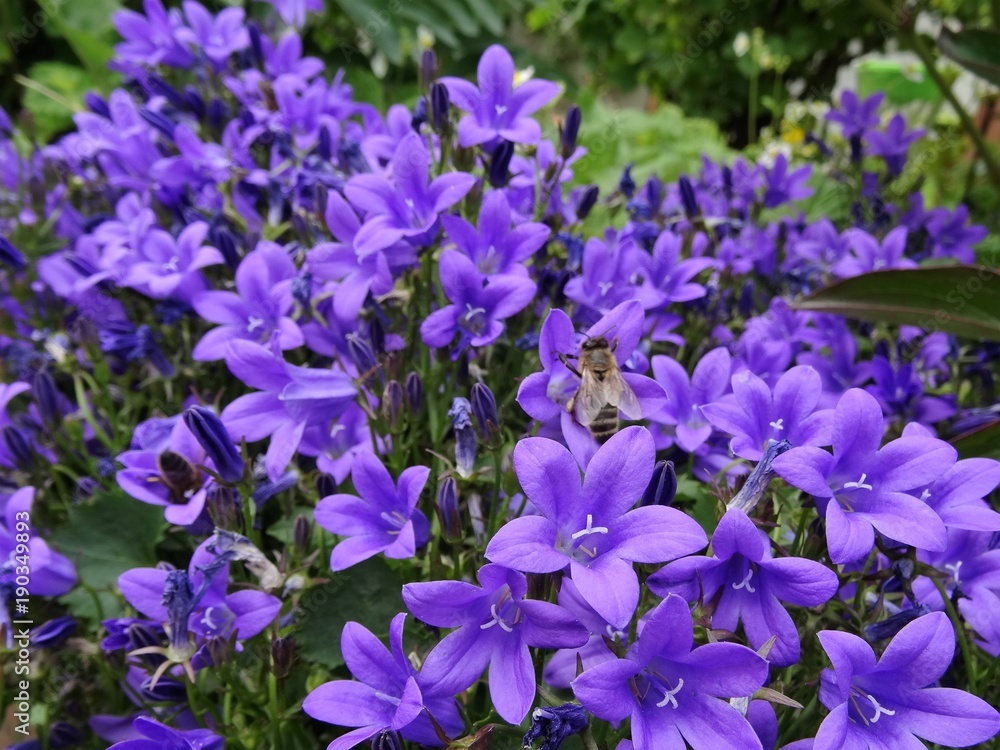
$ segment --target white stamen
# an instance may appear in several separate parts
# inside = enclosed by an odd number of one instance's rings
[[[614,640],[617,638],[624,638],[624,632],[619,630],[614,630],[612,626],[609,623],[606,627],[606,631],[611,639]]]
[[[480,626],[481,630],[485,630],[491,628],[496,625],[499,625],[504,631],[510,633],[514,629],[510,626],[502,619],[497,610],[497,605],[493,604],[491,607],[491,614],[493,618],[492,620]]]
[[[508,109],[508,107],[504,105],[495,105],[495,111],[498,116],[502,116]]]
[[[214,630],[218,627],[212,618],[212,612],[215,608],[211,606],[207,607],[201,620],[201,623],[205,625],[209,630]]]
[[[587,516],[587,524],[586,528],[574,533],[571,537],[574,541],[580,538],[595,533],[606,534],[610,532],[607,527],[600,526],[596,527],[593,526],[593,516],[589,513]]]
[[[614,285],[613,282],[601,282],[597,284],[600,289],[602,297],[606,295]]]
[[[873,724],[877,722],[880,717],[884,714],[888,716],[894,716],[896,712],[893,710],[887,709],[881,706],[873,696],[869,694],[867,697],[874,707],[876,712],[874,717],[869,721]]]
[[[162,269],[167,272],[176,273],[178,270],[178,266],[179,260],[177,256],[173,256],[169,261],[163,264]]]
[[[747,575],[740,584],[733,583],[731,587],[735,590],[739,590],[745,588],[748,593],[755,593],[755,588],[749,583],[753,575],[753,570],[748,570]]]
[[[473,308],[471,303],[466,303],[467,309],[467,313],[466,318],[470,319],[478,314],[485,314],[487,309],[480,307]]]
[[[413,199],[407,198],[403,200],[405,204],[408,208],[413,209],[415,204],[414,203]]]
[[[943,567],[947,570],[951,571],[953,575],[954,584],[957,585],[960,583],[959,571],[963,563],[960,559],[957,563],[953,564],[945,564]]]
[[[252,333],[258,328],[263,327],[265,322],[262,318],[251,316],[248,319],[247,333]]]
[[[843,489],[863,489],[871,491],[873,489],[872,485],[865,482],[867,475],[863,472],[858,482],[848,482],[843,485]]]
[[[679,707],[675,696],[682,688],[684,684],[684,680],[682,678],[678,678],[678,683],[676,687],[666,692],[663,700],[656,704],[656,706],[661,708],[669,704],[675,709]]]
[[[338,423],[333,425],[330,431],[330,437],[332,438],[342,431],[347,430],[346,426],[340,423]]]
[[[929,489],[924,489],[920,497],[920,500],[925,501],[931,496],[931,491],[930,493]]]
[[[769,426],[776,430],[780,431],[784,429],[783,424],[783,418],[780,418],[775,421],[769,422]]]

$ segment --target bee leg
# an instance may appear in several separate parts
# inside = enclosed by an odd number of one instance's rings
[[[557,353],[560,360],[564,365],[568,369],[576,376],[582,378],[582,374],[568,361],[568,356],[562,353]]]
[[[612,341],[611,345],[611,349],[612,353],[614,353],[618,347],[619,341],[618,337],[615,337]]]

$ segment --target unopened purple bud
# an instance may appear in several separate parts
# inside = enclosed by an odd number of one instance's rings
[[[372,741],[372,750],[402,750],[403,745],[400,736],[396,731],[388,730],[382,730]]]
[[[165,136],[169,140],[173,142],[176,124],[162,113],[151,110],[147,107],[143,107],[139,109],[139,115],[145,122]]]
[[[284,679],[290,674],[292,666],[294,662],[295,653],[294,643],[290,637],[278,637],[271,643],[271,656],[273,673],[280,679]]]
[[[208,120],[211,127],[217,130],[221,128],[223,124],[228,118],[228,109],[226,104],[221,98],[214,98],[209,103],[207,108]]]
[[[531,715],[532,723],[522,742],[523,748],[530,748],[538,738],[542,740],[539,750],[558,750],[569,736],[576,734],[583,730],[588,725],[588,714],[582,705],[570,703],[559,706],[548,706],[536,708]]]
[[[511,160],[514,154],[514,144],[501,138],[495,147],[491,156],[488,174],[488,178],[491,185],[496,188],[502,188],[506,186],[509,178],[509,168]]]
[[[58,392],[51,376],[47,371],[43,370],[35,374],[32,384],[32,393],[40,415],[44,423],[50,426],[57,426],[62,417],[62,413],[59,405]]]
[[[437,60],[435,52],[432,48],[427,48],[422,51],[420,68],[421,70],[421,78],[424,89],[429,88],[436,75],[437,69]]]
[[[233,233],[223,221],[215,224],[210,228],[208,237],[210,244],[218,249],[223,256],[226,264],[231,270],[235,270],[239,265],[241,260],[237,245],[236,238]]]
[[[188,107],[195,116],[200,119],[206,116],[207,110],[205,102],[200,92],[193,86],[189,85],[185,87],[184,94],[185,101]]]
[[[574,104],[567,112],[565,118],[561,131],[561,152],[564,159],[571,157],[575,150],[577,145],[577,141],[582,120],[582,114],[579,106]]]
[[[599,189],[597,185],[591,185],[584,190],[577,207],[576,214],[578,220],[584,220],[589,215],[597,201],[599,196]]]
[[[263,64],[265,58],[263,48],[260,28],[256,22],[251,22],[247,25],[247,29],[250,41],[250,46],[253,56],[254,63],[259,66]]]
[[[656,175],[652,175],[646,183],[646,189],[647,201],[654,214],[658,213],[662,199],[663,186],[661,181]]]
[[[472,408],[470,403],[466,398],[458,397],[453,400],[452,406],[448,413],[452,419],[456,442],[455,451],[457,472],[464,478],[468,478],[473,472],[476,455],[476,436],[472,421]]]
[[[151,93],[157,94],[165,98],[175,107],[179,109],[185,108],[186,102],[184,97],[181,92],[156,73],[150,72],[146,78],[147,86]]]
[[[214,464],[217,472],[222,479],[228,482],[237,482],[244,476],[245,462],[221,420],[211,409],[201,406],[193,406],[184,411],[183,421]]]
[[[231,528],[236,518],[239,507],[239,496],[233,488],[215,484],[207,491],[207,506],[214,526],[225,529]]]
[[[791,449],[791,443],[786,440],[779,441],[769,440],[762,457],[739,491],[730,501],[727,506],[728,509],[738,508],[748,515],[762,498],[771,480],[775,475],[772,465],[774,458]]]
[[[447,477],[442,481],[438,493],[436,510],[438,514],[443,534],[447,539],[456,539],[461,537],[462,531],[462,526],[458,500],[457,481],[452,477]]]
[[[906,625],[931,611],[927,605],[920,605],[909,609],[902,610],[881,621],[865,626],[863,630],[865,639],[872,643],[891,639]]]
[[[685,214],[690,218],[697,216],[700,212],[694,188],[689,178],[685,175],[681,175],[678,179],[678,187]]]
[[[430,89],[431,115],[431,120],[434,130],[439,133],[443,133],[448,129],[449,123],[450,98],[448,89],[443,83],[435,82]]]
[[[50,620],[31,632],[30,643],[32,649],[51,648],[57,647],[76,632],[77,626],[76,620],[68,615]]]
[[[312,535],[312,525],[309,519],[304,515],[301,514],[296,517],[293,528],[293,544],[301,551],[307,551],[310,546]]]
[[[34,455],[30,445],[18,429],[12,425],[8,425],[3,428],[2,435],[4,442],[8,449],[16,465],[20,468],[26,470],[31,468],[34,463]]]
[[[481,435],[485,441],[490,442],[498,435],[500,425],[496,400],[494,395],[487,385],[476,382],[471,389],[471,401],[473,413]]]
[[[162,646],[162,632],[153,627],[152,623],[148,624],[138,622],[130,624],[127,628],[128,649],[130,652],[142,649]],[[141,658],[155,667],[163,662],[164,658],[161,654],[144,654]]]
[[[748,318],[753,314],[755,307],[755,287],[752,279],[745,283],[741,292],[738,304],[738,308],[741,314],[744,318]]]
[[[349,356],[357,370],[359,380],[366,385],[371,386],[377,377],[379,381],[383,380],[381,368],[374,352],[369,343],[354,333],[346,336]]]
[[[422,379],[419,374],[412,370],[407,376],[405,382],[405,390],[408,406],[412,414],[418,414],[422,407],[424,390]]]
[[[317,150],[318,155],[323,162],[327,162],[331,161],[333,154],[333,150],[331,136],[329,128],[324,125],[319,128],[319,136]]]
[[[153,685],[153,677],[151,676],[143,680],[139,687],[143,696],[152,702],[160,702],[179,703],[187,700],[187,692],[184,683],[172,678],[163,676]]]
[[[677,480],[674,463],[667,460],[661,460],[655,465],[653,474],[641,500],[641,506],[661,505],[670,506],[675,498],[677,487]]]
[[[395,380],[390,380],[386,386],[382,397],[381,404],[382,416],[393,430],[399,425],[399,423],[404,401],[404,394],[402,386]]]
[[[411,126],[414,131],[419,132],[423,124],[428,121],[428,103],[426,98],[421,96],[416,101],[411,119]]]
[[[93,91],[89,91],[84,94],[83,100],[90,111],[104,118],[111,119],[111,113],[107,101],[98,93]]]
[[[321,473],[316,480],[316,489],[319,497],[322,498],[332,495],[336,492],[337,483],[332,475],[325,473]]]
[[[634,165],[630,164],[626,166],[620,179],[618,188],[620,192],[624,194],[627,199],[631,199],[634,195],[636,188],[636,184],[631,175],[631,171]]]
[[[23,255],[11,242],[4,237],[0,236],[0,262],[18,271],[25,269],[27,265]]]

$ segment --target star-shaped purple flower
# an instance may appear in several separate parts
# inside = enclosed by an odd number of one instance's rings
[[[844,137],[848,139],[858,136],[867,131],[877,127],[879,123],[878,109],[885,95],[880,92],[872,95],[862,101],[854,91],[846,90],[842,93],[839,108],[830,110],[826,115],[827,121],[836,122],[841,126]]]
[[[846,230],[842,235],[848,243],[849,251],[833,267],[833,272],[840,277],[844,278],[885,269],[904,269],[917,267],[916,261],[905,257],[907,234],[907,227],[899,226],[890,231],[881,242],[863,230],[856,228]]]
[[[569,567],[575,585],[591,606],[615,628],[623,628],[630,620],[639,602],[639,584],[632,563],[666,562],[702,549],[708,543],[704,531],[695,521],[676,509],[663,506],[649,506],[631,510],[644,492],[654,469],[655,453],[652,437],[644,427],[627,427],[601,446],[589,463],[582,486],[579,468],[571,453],[559,443],[545,438],[530,438],[520,441],[514,451],[514,468],[525,494],[542,515],[517,517],[501,528],[490,542],[485,553],[489,560],[524,572],[549,573]]]
[[[132,729],[140,738],[126,740],[113,744],[108,750],[223,750],[225,745],[224,738],[207,729],[179,730],[165,725],[145,716],[137,716],[132,725]]]
[[[941,440],[921,437],[901,437],[880,448],[884,427],[882,411],[874,397],[861,389],[849,389],[840,399],[835,410],[832,439],[833,455],[818,447],[797,447],[775,458],[772,467],[786,481],[816,498],[818,507],[826,522],[826,535],[831,560],[838,564],[856,561],[869,553],[874,545],[875,530],[896,541],[926,550],[942,550],[946,541],[945,526],[933,509],[907,492],[926,485],[949,470],[956,461],[955,449]]]
[[[429,522],[417,505],[430,472],[429,468],[421,466],[409,467],[402,472],[397,484],[374,453],[363,451],[355,456],[351,475],[353,484],[360,497],[348,494],[337,494],[321,499],[315,510],[315,522],[330,532],[347,538],[333,549],[330,560],[331,570],[343,570],[381,552],[390,558],[401,559],[413,557],[417,548],[427,543],[430,527]]]
[[[727,699],[751,696],[767,680],[768,662],[747,647],[733,643],[711,643],[693,648],[693,623],[688,606],[680,596],[670,595],[653,610],[625,657],[600,664],[584,672],[572,684],[575,695],[588,710],[600,718],[616,723],[631,717],[632,742],[636,750],[681,750],[687,744],[699,750],[727,747],[760,750],[761,744],[749,722]]]
[[[747,638],[752,647],[759,649],[772,637],[778,637],[767,658],[775,666],[783,667],[798,662],[800,647],[797,627],[781,602],[810,607],[822,605],[838,591],[838,577],[833,571],[814,561],[792,557],[773,558],[768,537],[741,510],[731,509],[722,518],[712,538],[713,556],[683,558],[667,565],[648,579],[648,586],[660,596],[677,593],[691,603],[703,597],[706,602],[716,600],[711,626],[735,632],[738,621],[742,621]]]
[[[582,646],[588,639],[587,629],[570,613],[554,603],[526,599],[527,581],[523,574],[499,565],[487,564],[478,571],[480,586],[461,581],[435,581],[406,584],[403,589],[403,601],[417,618],[434,627],[457,629],[442,640],[425,659],[422,674],[446,693],[462,693],[477,681],[488,665],[490,692],[494,707],[504,720],[515,725],[523,720],[535,699],[536,683],[529,647],[562,648]]]
[[[210,228],[206,222],[196,222],[184,228],[176,239],[162,229],[153,229],[143,239],[133,262],[121,282],[125,286],[129,286],[155,299],[163,299],[173,296],[183,300],[189,300],[198,295],[205,287],[204,279],[199,271],[204,267],[224,263],[224,258],[216,248],[202,245]]]
[[[684,450],[692,454],[712,436],[713,427],[702,412],[701,407],[719,400],[729,387],[732,362],[729,352],[725,347],[719,347],[705,354],[699,361],[690,378],[683,366],[668,356],[659,355],[652,358],[653,375],[668,397],[667,404],[651,417],[654,422],[672,426],[676,443]]]
[[[514,88],[515,69],[511,54],[500,45],[492,45],[484,52],[479,61],[477,75],[478,87],[463,79],[445,76],[439,80],[447,87],[452,102],[468,113],[458,124],[459,143],[465,147],[481,144],[500,138],[516,143],[535,143],[541,138],[541,129],[538,123],[529,116],[549,103],[559,92],[559,85],[548,81],[529,80]]]
[[[760,461],[768,440],[786,440],[794,446],[824,446],[830,444],[833,415],[833,409],[816,410],[823,391],[821,376],[812,367],[796,365],[780,377],[773,390],[761,379],[748,370],[735,374],[731,380],[734,395],[701,407],[701,412],[716,428],[733,436],[730,444],[734,454],[743,458]]]
[[[891,177],[901,173],[906,162],[907,154],[910,145],[923,137],[927,132],[923,129],[917,129],[907,132],[905,118],[900,114],[896,114],[889,122],[884,133],[877,130],[868,130],[866,136],[868,143],[867,153],[884,158]]]
[[[923,748],[917,738],[949,747],[968,747],[985,742],[1000,732],[1000,713],[980,698],[956,689],[933,686],[951,664],[955,645],[954,629],[944,613],[935,612],[923,616],[903,627],[890,643],[878,662],[870,645],[860,637],[845,632],[823,631],[817,635],[833,666],[822,673],[819,698],[830,712],[821,725],[813,746],[814,750],[862,750],[866,748]]]
[[[231,7],[223,9],[215,17],[202,5],[194,0],[184,0],[183,7],[188,26],[177,29],[174,35],[177,40],[188,45],[211,61],[217,71],[221,71],[232,54],[247,47],[249,43],[249,35],[244,23],[245,13],[243,9]]]

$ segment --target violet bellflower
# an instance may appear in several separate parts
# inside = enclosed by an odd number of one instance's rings
[[[478,229],[459,217],[446,215],[442,219],[448,238],[475,263],[477,269],[485,275],[513,273],[527,276],[527,269],[521,264],[528,259],[544,244],[550,233],[549,227],[537,222],[520,222],[511,230],[512,212],[504,191],[496,190],[487,194],[483,201],[478,220]]]
[[[334,740],[326,750],[348,750],[386,730],[398,731],[408,741],[439,748],[442,744],[430,720],[431,716],[448,736],[457,737],[462,733],[463,725],[454,699],[446,686],[440,687],[416,672],[404,651],[402,639],[406,614],[398,614],[391,622],[389,632],[391,652],[368,630],[357,622],[348,622],[344,627],[341,638],[341,651],[346,665],[356,680],[337,680],[325,683],[311,692],[303,702],[303,711],[315,719],[339,726],[358,727]]]
[[[417,548],[427,543],[430,527],[427,517],[416,507],[430,472],[427,467],[418,466],[406,468],[395,483],[381,461],[371,452],[360,452],[355,457],[351,475],[353,484],[360,497],[348,494],[337,494],[321,499],[315,510],[315,521],[329,532],[345,537],[332,551],[329,565],[333,571],[343,570],[377,554],[384,553],[388,558],[401,559],[413,557]]]
[[[179,9],[166,10],[161,0],[143,0],[145,15],[125,9],[114,12],[113,22],[123,41],[115,46],[115,56],[123,61],[145,65],[163,64],[168,66],[184,68],[189,67],[194,61],[193,55],[176,39],[175,33],[183,24]]]
[[[174,34],[176,39],[192,48],[212,62],[217,72],[221,71],[232,54],[249,46],[249,36],[244,23],[245,13],[242,8],[229,7],[222,10],[215,16],[202,5],[194,0],[186,0],[182,3],[188,26],[181,26]]]
[[[243,477],[245,464],[239,449],[233,442],[219,417],[209,408],[197,405],[188,408],[183,415],[184,423],[212,461],[220,477],[227,482],[237,482]]]
[[[714,427],[733,436],[730,445],[734,455],[751,460],[760,460],[768,440],[786,440],[793,446],[825,446],[830,444],[833,415],[833,409],[817,409],[823,390],[822,380],[818,372],[807,366],[795,366],[780,377],[772,390],[764,381],[748,370],[737,373],[731,380],[733,394],[715,402],[702,405],[701,412]]]
[[[437,628],[458,628],[445,637],[424,660],[422,675],[448,693],[461,693],[475,683],[489,665],[489,685],[493,706],[506,722],[517,725],[525,718],[535,699],[536,683],[529,647],[562,648],[583,646],[589,636],[586,629],[572,614],[556,604],[526,599],[527,581],[523,574],[496,564],[487,564],[478,571],[479,586],[462,581],[438,581],[411,583],[403,587],[403,598],[409,610],[420,620]]]
[[[132,287],[155,300],[176,297],[184,301],[190,301],[205,289],[205,281],[199,271],[204,267],[225,263],[222,255],[216,248],[202,245],[210,226],[204,222],[196,222],[184,228],[176,239],[161,229],[152,229],[141,242],[135,259],[122,280],[121,285]]]
[[[841,278],[845,278],[884,269],[902,269],[917,268],[915,260],[905,257],[907,234],[907,227],[899,226],[890,231],[880,242],[862,229],[853,228],[845,231],[842,235],[848,244],[849,250],[833,267],[833,272]]]
[[[768,672],[767,662],[747,647],[733,643],[711,643],[693,648],[693,621],[687,604],[680,596],[670,595],[653,610],[624,658],[605,662],[589,669],[575,679],[572,685],[576,697],[590,712],[607,721],[620,722],[630,717],[632,740],[635,750],[682,750],[686,743],[696,750],[710,750],[723,747],[761,750],[761,744],[748,720],[729,703],[729,699],[750,696],[765,683]]]
[[[541,126],[529,116],[547,104],[559,94],[558,84],[542,80],[529,80],[516,86],[514,61],[509,52],[500,45],[492,45],[484,51],[478,63],[477,76],[478,87],[463,79],[452,77],[444,77],[438,80],[448,88],[452,103],[468,113],[458,124],[459,143],[465,147],[487,143],[499,137],[515,143],[534,144],[541,138]]]
[[[271,242],[262,242],[243,259],[235,274],[236,291],[206,291],[195,297],[191,304],[202,318],[219,326],[207,332],[195,346],[192,355],[196,361],[211,361],[225,358],[230,340],[241,339],[267,344],[275,330],[279,331],[278,342],[282,350],[294,349],[305,343],[302,331],[290,316],[294,306],[290,288],[298,272],[286,250]]]
[[[355,401],[356,389],[350,377],[338,368],[312,368],[290,365],[273,352],[255,343],[242,340],[232,340],[225,360],[233,374],[249,386],[261,390],[237,398],[223,410],[221,417],[234,441],[254,442],[270,436],[266,457],[267,474],[276,481],[293,457],[308,426],[329,425]]]
[[[835,410],[832,436],[833,454],[814,446],[796,447],[775,458],[772,465],[775,471],[790,484],[812,495],[826,522],[826,534],[831,560],[838,564],[857,561],[873,549],[875,531],[904,544],[931,551],[943,549],[946,541],[945,526],[933,509],[907,492],[926,485],[949,470],[956,461],[956,451],[944,441],[925,437],[901,437],[880,448],[884,427],[882,411],[874,397],[861,389],[850,389],[840,399]]]
[[[469,346],[482,347],[495,342],[504,331],[503,321],[524,309],[536,295],[536,284],[525,276],[512,274],[485,276],[464,253],[452,250],[442,254],[439,265],[441,284],[450,303],[430,314],[420,327],[421,336],[425,344],[434,348],[447,347],[458,333],[459,339],[455,349],[455,355]]]
[[[571,579],[564,579],[560,586],[557,603],[580,621],[589,632],[589,639],[583,646],[558,649],[549,660],[543,671],[543,679],[546,684],[559,688],[569,688],[571,683],[578,673],[578,658],[584,670],[615,658],[614,654],[608,646],[607,640],[623,642],[628,635],[621,630],[615,628],[596,612],[582,596]]]
[[[305,26],[308,12],[321,13],[323,9],[323,0],[258,0],[271,4],[285,23],[295,28],[301,28]]]
[[[922,138],[927,132],[923,129],[917,129],[907,132],[905,119],[902,115],[897,113],[889,122],[884,133],[876,130],[868,130],[865,134],[869,145],[866,150],[868,154],[882,157],[885,162],[890,176],[895,177],[901,173],[906,162],[909,146],[914,142]]]
[[[839,585],[836,573],[819,563],[801,558],[789,557],[773,558],[769,539],[741,510],[731,509],[722,518],[712,537],[712,557],[689,557],[671,562],[648,579],[649,588],[662,597],[674,592],[690,602],[716,600],[711,627],[735,632],[738,622],[742,622],[749,644],[759,650],[772,636],[777,638],[767,658],[770,663],[781,668],[798,662],[800,650],[799,637],[795,624],[781,602],[809,607],[822,605],[835,594]]]
[[[426,244],[433,239],[440,213],[451,207],[465,196],[476,182],[471,174],[451,172],[430,180],[431,155],[419,134],[410,132],[399,142],[389,167],[390,178],[374,174],[363,174],[352,177],[345,187],[346,196],[353,205],[365,213],[365,221],[354,239],[355,250],[361,254],[382,250],[405,238],[415,245]]]
[[[840,124],[845,139],[850,139],[879,126],[878,109],[884,97],[884,93],[878,92],[861,101],[855,91],[845,90],[841,96],[839,108],[831,109],[826,115],[826,120]]]
[[[109,750],[223,750],[225,745],[224,738],[207,729],[178,730],[144,716],[139,716],[134,720],[132,728],[139,737],[118,742],[110,746]]]
[[[667,506],[648,506],[630,510],[642,496],[654,469],[655,451],[652,437],[644,427],[627,427],[598,449],[591,461],[581,484],[579,468],[571,453],[559,443],[545,438],[530,438],[520,441],[514,451],[514,467],[524,493],[542,515],[514,518],[498,531],[487,547],[486,557],[493,562],[530,573],[551,573],[568,568],[577,588],[590,605],[616,629],[627,625],[639,602],[639,583],[632,563],[666,562],[704,548],[708,539],[699,525],[683,513]]]
[[[917,738],[949,747],[967,747],[986,742],[1000,731],[1000,713],[980,698],[957,689],[931,686],[937,683],[952,662],[955,644],[954,630],[945,613],[935,612],[919,618],[902,628],[877,661],[871,646],[860,637],[845,632],[821,631],[818,637],[833,666],[822,673],[819,693],[820,701],[831,711],[821,724],[813,745],[814,750],[859,750],[881,748],[918,748],[924,746]]]
[[[577,369],[583,340],[604,337],[614,348],[614,354],[619,366],[625,365],[633,356],[641,338],[645,321],[642,306],[638,301],[633,300],[618,305],[587,330],[585,336],[579,337],[569,316],[559,308],[551,310],[543,323],[538,342],[538,351],[543,371],[529,375],[520,385],[517,397],[518,404],[533,418],[543,422],[558,419],[566,444],[584,467],[597,450],[597,445],[588,428],[580,425],[566,406],[580,388],[581,378],[566,366],[560,355]],[[622,372],[622,378],[635,394],[640,408],[639,414],[622,412],[627,419],[649,418],[660,411],[667,402],[662,387],[650,378],[634,372]]]
[[[466,478],[470,477],[474,470],[477,440],[472,418],[473,408],[469,400],[462,397],[456,397],[448,413],[451,418],[455,439],[456,470],[461,477]]]
[[[719,347],[708,352],[699,361],[690,377],[682,365],[666,355],[659,355],[652,358],[652,367],[655,378],[668,397],[666,405],[650,418],[656,423],[672,427],[672,441],[669,436],[665,446],[673,442],[689,453],[693,453],[711,437],[713,428],[701,407],[719,400],[729,388],[732,359],[726,347]]]

